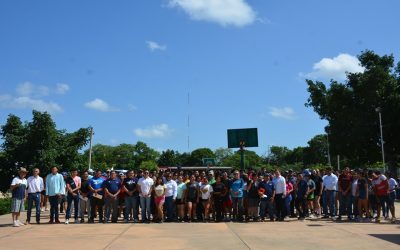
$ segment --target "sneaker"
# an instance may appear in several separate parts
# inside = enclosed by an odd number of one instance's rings
[[[82,219],[81,218],[80,223],[84,223],[85,221],[86,220]]]
[[[124,219],[124,223],[128,223],[128,220],[126,219]]]
[[[24,226],[25,224],[18,220],[16,221],[18,225],[19,223],[19,226]]]
[[[75,219],[74,222],[74,224],[79,224],[80,223],[78,219]]]
[[[43,208],[41,208],[41,212],[45,212],[45,209]]]
[[[69,219],[66,219],[65,222],[66,225],[70,224],[69,223]]]

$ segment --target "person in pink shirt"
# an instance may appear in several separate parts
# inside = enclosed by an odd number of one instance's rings
[[[286,176],[286,195],[285,200],[286,216],[289,216],[290,214],[290,206],[292,199],[292,193],[294,189],[294,188],[292,184],[288,179]]]

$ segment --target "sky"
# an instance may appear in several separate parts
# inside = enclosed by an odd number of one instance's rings
[[[381,55],[393,54],[398,61],[400,36],[398,32],[400,1],[338,0],[334,1],[306,0],[123,0],[116,1],[88,0],[55,1],[51,0],[2,0],[0,4],[0,124],[5,124],[8,114],[15,114],[25,121],[32,120],[32,109],[49,112],[59,128],[72,132],[82,127],[94,126],[93,143],[113,145],[143,141],[157,150],[171,149],[186,152],[202,147],[216,148],[227,147],[227,128],[258,128],[260,147],[251,149],[265,155],[271,145],[293,147],[306,145],[313,136],[323,133],[327,122],[320,119],[312,109],[305,107],[308,96],[305,79],[319,80],[328,83],[332,79],[345,81],[345,72],[363,72],[356,56],[363,50],[370,49]]]

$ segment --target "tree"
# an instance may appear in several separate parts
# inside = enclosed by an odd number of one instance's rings
[[[308,142],[308,147],[304,148],[304,163],[305,165],[318,164],[327,165],[328,163],[328,149],[327,136],[325,135],[318,135],[314,137]]]
[[[257,153],[253,151],[245,150],[244,153],[244,162],[245,168],[256,168],[262,165],[262,160],[261,158]],[[236,168],[240,168],[240,156],[241,158],[240,150],[238,150],[232,155],[226,158],[222,163],[223,166],[231,166]]]
[[[372,51],[364,51],[358,57],[365,71],[361,73],[348,73],[346,81],[341,83],[332,79],[329,87],[319,81],[307,80],[309,96],[306,106],[311,107],[318,113],[321,119],[327,120],[329,124],[326,128],[330,141],[332,155],[339,155],[348,160],[350,164],[357,166],[369,165],[381,160],[380,149],[381,145],[377,109],[381,111],[383,119],[385,145],[385,151],[389,165],[394,169],[399,159],[400,139],[400,117],[397,112],[400,108],[400,63],[394,68],[394,57],[390,55],[379,56]]]
[[[228,148],[219,148],[214,151],[214,152],[216,159],[216,164],[220,166],[224,164],[223,163],[226,159],[230,157],[234,154],[232,149]]]
[[[190,154],[189,161],[190,162],[188,162],[190,166],[203,166],[203,158],[215,158],[215,154],[214,153],[211,149],[207,148],[200,148],[195,150]]]
[[[139,167],[139,168],[143,170],[156,171],[158,170],[158,166],[156,162],[151,160],[147,160],[149,161],[142,161]]]
[[[179,153],[177,151],[171,150],[168,149],[168,150],[162,152],[157,162],[159,166],[174,166],[178,165],[178,157]]]

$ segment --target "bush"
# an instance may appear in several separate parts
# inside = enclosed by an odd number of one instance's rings
[[[0,215],[2,215],[6,214],[11,213],[11,198],[1,198],[0,201]]]

